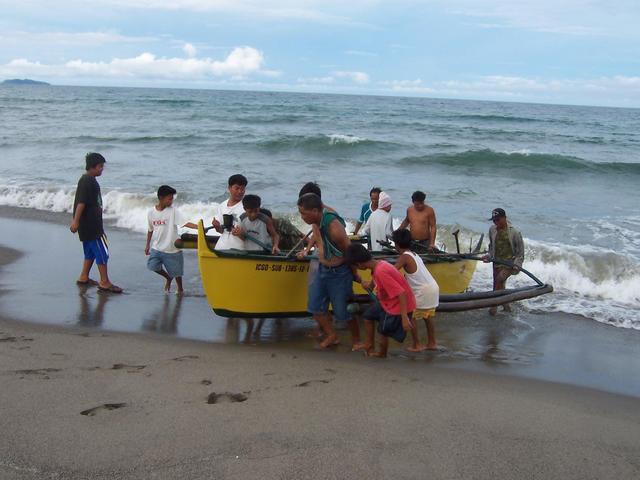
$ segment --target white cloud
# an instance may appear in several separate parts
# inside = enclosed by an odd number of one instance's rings
[[[308,85],[318,84],[325,85],[334,83],[335,79],[331,76],[327,76],[323,77],[312,77],[306,78],[302,77],[297,79],[298,84],[310,84]]]
[[[183,50],[187,56],[191,58],[195,57],[197,53],[197,49],[194,45],[190,43],[186,43],[183,47]]]
[[[419,88],[423,88],[423,81],[420,79],[413,80],[401,80],[381,81],[377,84],[400,90],[403,89]]]
[[[367,73],[358,71],[337,71],[332,74],[339,78],[347,78],[358,84],[365,84],[369,83],[370,79],[369,75]]]
[[[78,59],[61,64],[43,64],[39,62],[32,62],[26,59],[15,59],[7,64],[0,66],[0,76],[8,77],[25,76],[37,76],[41,78],[69,78],[84,77],[97,79],[102,78],[109,78],[166,79],[187,81],[198,80],[221,76],[242,77],[253,74],[274,75],[274,71],[263,71],[264,59],[263,53],[252,47],[235,47],[224,60],[215,60],[208,58],[173,58],[157,57],[150,53],[144,53],[136,57],[128,58],[115,58],[108,62],[89,62]]]
[[[311,86],[315,85],[318,86],[325,86],[333,84],[336,82],[336,78],[341,79],[347,79],[358,85],[364,85],[369,83],[370,79],[368,74],[364,72],[354,71],[336,71],[329,75],[322,77],[301,77],[297,79],[298,85]]]
[[[529,101],[560,103],[605,104],[624,106],[640,106],[640,76],[616,76],[587,79],[544,79],[513,76],[493,75],[464,80],[451,80],[426,83],[420,79],[381,81],[376,84],[389,92],[410,95],[428,95],[454,98]]]

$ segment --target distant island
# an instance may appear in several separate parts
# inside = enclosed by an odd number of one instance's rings
[[[37,81],[29,79],[9,79],[2,82],[1,85],[35,85],[46,86],[50,85],[49,83],[40,81]]]

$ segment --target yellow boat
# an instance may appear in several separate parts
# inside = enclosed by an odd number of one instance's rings
[[[213,251],[208,244],[202,219],[198,226],[197,252],[200,272],[205,293],[209,304],[216,314],[225,317],[295,317],[308,316],[307,307],[307,294],[308,280],[311,263],[309,258],[301,259],[239,251]],[[439,285],[441,294],[460,294],[467,290],[476,266],[475,260],[443,258],[432,262],[425,259],[425,264]],[[360,284],[354,283],[354,294],[366,294]]]

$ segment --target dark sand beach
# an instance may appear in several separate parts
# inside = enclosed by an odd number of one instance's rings
[[[160,280],[144,269],[143,236],[109,228],[112,250],[111,275],[128,293],[121,296],[100,295],[93,289],[79,290],[74,283],[81,260],[79,242],[69,234],[65,215],[40,218],[30,210],[1,209],[0,225],[5,233],[0,250],[0,349],[2,385],[0,396],[0,477],[9,479],[80,478],[552,478],[632,479],[640,476],[640,381],[638,377],[640,332],[607,326],[579,317],[520,311],[490,319],[485,311],[438,317],[440,353],[409,356],[396,343],[388,360],[369,360],[342,347],[333,352],[316,352],[306,334],[312,323],[307,320],[249,322],[215,317],[202,297],[194,255],[186,254],[186,298],[162,295]]]

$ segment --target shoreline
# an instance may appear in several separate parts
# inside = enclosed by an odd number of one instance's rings
[[[80,266],[81,248],[77,239],[69,233],[65,213],[41,222],[39,214],[27,209],[0,209],[0,225],[5,231],[20,232],[3,240],[3,244],[13,249],[14,261],[0,270],[0,317],[16,319],[36,324],[89,327],[102,331],[135,332],[166,335],[218,344],[253,345],[285,351],[305,351],[314,349],[314,342],[306,336],[313,327],[312,319],[224,319],[212,313],[203,294],[195,254],[190,251],[185,252],[185,296],[163,295],[159,277],[148,271],[143,253],[144,236],[121,229],[110,228],[108,232],[112,251],[109,270],[112,280],[125,288],[125,296],[99,295],[95,289],[76,287],[75,280]],[[632,381],[640,365],[640,331],[620,329],[569,314],[529,312],[515,305],[514,314],[491,317],[484,311],[472,311],[459,314],[438,314],[436,324],[440,351],[411,354],[392,342],[389,363],[397,364],[415,362],[427,369],[434,366],[450,369],[536,379],[640,397],[640,383]],[[347,329],[338,329],[343,344],[333,352],[338,358],[357,357],[347,346],[349,341]],[[47,239],[47,249],[42,249],[42,239]],[[24,253],[15,258],[18,248]]]
[[[116,331],[101,323],[34,323],[10,318],[6,298],[38,298],[39,287],[30,275],[23,278],[35,290],[21,293],[18,271],[33,269],[38,255],[27,241],[23,252],[0,246],[0,279],[5,295],[0,296],[0,350],[2,382],[0,428],[0,476],[11,480],[70,479],[224,478],[295,479],[427,478],[442,479],[598,478],[632,479],[640,476],[640,398],[592,388],[530,378],[517,367],[518,359],[502,360],[499,336],[508,343],[514,339],[512,330],[489,332],[489,351],[480,353],[478,360],[459,361],[442,355],[415,357],[402,352],[387,360],[369,359],[343,351],[313,351],[309,339],[298,339],[289,332],[284,340],[240,345],[238,339],[222,342],[168,335],[160,330]],[[108,318],[110,306],[153,303],[166,297],[143,292],[118,297],[98,296],[96,308],[104,308]],[[464,337],[454,328],[443,340],[452,345],[486,335],[486,325],[467,324]],[[42,222],[30,226],[55,244],[58,228],[43,231]],[[71,298],[60,291],[63,303],[43,304],[54,317]],[[120,231],[113,236],[123,244],[130,235]],[[519,356],[527,356],[524,342],[513,351]],[[207,302],[204,298],[194,297],[195,307]],[[9,269],[14,286],[6,290]],[[128,309],[128,315],[139,316],[141,311]],[[131,261],[124,249],[120,261]],[[89,317],[95,320],[96,311],[89,307]],[[208,311],[210,326],[217,322]]]

